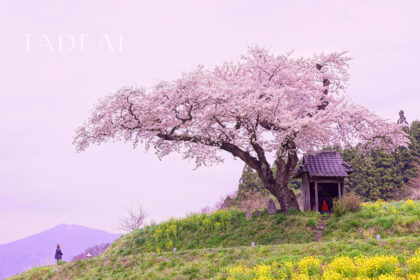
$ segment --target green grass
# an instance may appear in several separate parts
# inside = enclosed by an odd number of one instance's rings
[[[108,250],[108,254],[113,255],[126,255],[135,254],[143,252],[155,252],[172,251],[174,247],[180,250],[207,248],[221,248],[251,245],[251,241],[259,245],[294,243],[306,243],[314,241],[314,230],[321,215],[314,213],[299,213],[291,215],[278,214],[269,216],[265,210],[261,216],[246,220],[245,213],[235,210],[229,211],[219,211],[210,215],[202,214],[194,215],[181,219],[172,219],[161,224],[148,226],[142,229],[134,231],[122,237],[112,244]]]
[[[399,202],[385,203],[378,202],[365,204],[359,212],[349,213],[340,217],[332,216],[328,221],[324,231],[324,240],[362,239],[370,239],[379,235],[383,238],[399,236],[405,236],[409,235],[418,236],[420,232],[420,202]]]
[[[326,262],[330,261],[336,256],[342,255],[352,257],[394,254],[402,265],[420,246],[419,228],[420,224],[420,202],[407,201],[403,202],[365,204],[359,212],[347,213],[340,217],[331,216],[324,231],[323,242],[314,243],[314,231],[321,215],[314,213],[281,214],[270,216],[264,211],[262,216],[247,220],[244,213],[235,210],[227,211],[219,211],[210,215],[193,215],[183,219],[172,219],[166,222],[134,231],[120,238],[107,249],[108,259],[103,256],[93,259],[62,264],[57,266],[36,268],[10,279],[16,280],[31,279],[145,279],[227,279],[229,267],[240,266],[252,267],[259,264],[283,263],[287,261],[296,261],[305,256],[313,255]],[[380,234],[382,239],[376,240],[376,234]],[[255,242],[256,247],[251,247],[250,242]],[[175,253],[171,251],[173,247],[179,250]]]
[[[165,279],[227,279],[227,268],[237,265],[253,266],[260,263],[269,264],[275,262],[296,261],[304,256],[315,255],[324,261],[331,261],[334,256],[339,255],[354,257],[360,255],[371,256],[379,254],[384,255],[391,254],[398,257],[403,262],[407,258],[413,255],[416,249],[420,247],[420,237],[397,237],[378,240],[358,240],[297,244],[267,245],[257,246],[253,248],[249,246],[245,247],[210,249],[204,249],[188,250],[177,252],[146,253],[127,256],[112,256],[108,259],[102,257],[84,261],[78,261],[47,269],[49,267],[37,268],[12,278],[13,280],[34,279],[144,279],[152,280]]]

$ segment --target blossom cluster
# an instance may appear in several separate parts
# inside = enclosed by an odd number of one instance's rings
[[[215,163],[224,160],[218,152],[222,150],[239,157],[239,150],[248,153],[247,157],[241,157],[244,161],[251,156],[281,152],[281,157],[286,155],[285,149],[297,150],[301,153],[309,153],[333,146],[352,146],[358,143],[362,144],[361,148],[381,148],[385,150],[393,150],[399,146],[407,146],[409,141],[401,125],[387,121],[362,106],[351,103],[344,94],[349,75],[348,71],[350,58],[344,53],[321,54],[310,58],[293,59],[290,55],[275,55],[262,48],[254,47],[238,61],[225,63],[213,69],[207,69],[201,66],[195,70],[184,74],[177,80],[160,82],[151,89],[137,88],[122,88],[115,93],[101,100],[86,123],[77,130],[74,141],[77,150],[82,151],[92,144],[98,144],[112,140],[122,140],[136,144],[143,143],[147,149],[152,147],[160,158],[174,152],[179,152],[189,159],[195,160],[197,166]]]

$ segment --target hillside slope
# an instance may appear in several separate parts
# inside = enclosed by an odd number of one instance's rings
[[[205,214],[201,214],[193,215],[183,219],[172,219],[166,222],[156,225],[152,225],[132,232],[119,239],[108,248],[107,253],[111,255],[127,255],[146,252],[153,252],[172,251],[174,247],[180,250],[206,248],[229,247],[246,246],[253,242],[260,245],[294,243],[306,243],[314,241],[314,234],[316,225],[321,215],[312,212],[289,215],[280,214],[274,215],[268,215],[267,211],[263,211],[260,216],[247,219],[245,213],[237,210],[220,210],[209,215]]]
[[[126,256],[115,256],[108,259],[104,257],[83,261],[79,261],[57,266],[37,268],[15,277],[9,280],[50,279],[58,280],[71,279],[81,279],[85,280],[98,279],[134,279],[156,280],[171,279],[227,279],[229,274],[229,268],[239,265],[251,267],[261,263],[270,264],[274,262],[281,263],[288,261],[296,261],[305,256],[316,255],[325,261],[330,261],[335,255],[357,256],[361,254],[368,256],[391,254],[405,259],[413,255],[416,249],[420,247],[420,237],[400,237],[374,241],[368,240],[311,243],[305,244],[289,244],[258,246],[253,248],[249,246],[243,247],[211,249],[188,250],[175,253],[171,252],[138,254]]]
[[[63,259],[67,261],[72,259],[72,257],[80,253],[88,247],[101,243],[110,243],[119,237],[119,235],[110,233],[100,230],[85,227],[77,225],[60,224],[53,228],[26,238],[5,244],[0,245],[0,279],[8,277],[33,267],[48,264],[54,263],[54,256],[56,245],[60,243],[64,254]]]
[[[74,262],[56,266],[36,268],[13,278],[13,280],[34,279],[149,279],[257,279],[253,269],[257,266],[268,271],[274,267],[281,270],[291,262],[294,273],[299,273],[299,260],[306,256],[317,256],[318,265],[326,265],[332,261],[335,256],[349,256],[362,265],[369,265],[373,267],[360,267],[361,271],[368,269],[382,272],[382,265],[388,267],[391,260],[391,268],[395,272],[406,274],[413,271],[410,263],[420,262],[420,201],[409,201],[387,203],[381,202],[364,204],[360,212],[346,214],[341,217],[331,216],[325,228],[323,242],[313,242],[313,221],[319,220],[320,215],[313,213],[299,213],[286,216],[281,214],[272,216],[266,214],[247,220],[242,213],[235,211],[224,211],[210,215],[198,215],[150,226],[123,236],[111,245],[104,255],[90,260]],[[395,257],[373,258],[362,262],[356,260],[358,256],[370,257],[376,255],[391,255]],[[281,235],[290,244],[260,245],[271,240],[282,244]],[[292,238],[300,231],[304,231],[299,239]],[[256,247],[250,246],[250,240],[255,241]],[[175,253],[171,250],[176,244],[178,249]],[[211,248],[205,248],[212,239]],[[195,246],[182,250],[182,246]],[[419,256],[413,258],[417,249]],[[242,278],[241,274],[250,274]],[[267,277],[262,279],[280,279]],[[169,242],[170,246],[163,246]],[[257,228],[262,225],[262,229]]]
[[[245,213],[234,210],[220,210],[210,215],[201,214],[182,219],[173,219],[163,223],[146,227],[132,232],[117,240],[107,250],[108,255],[119,255],[123,256],[137,253],[170,251],[174,248],[180,250],[191,249],[248,246],[253,242],[259,245],[269,245],[289,243],[309,243],[314,241],[315,229],[321,215],[313,212],[306,212],[286,215],[282,214],[268,215],[265,210],[261,216],[246,220]],[[420,203],[409,200],[404,202],[383,203],[385,202],[366,203],[359,212],[347,214],[341,217],[331,216],[324,230],[324,240],[330,240],[369,239],[379,234],[382,238],[402,236],[408,236],[419,233],[420,223]]]

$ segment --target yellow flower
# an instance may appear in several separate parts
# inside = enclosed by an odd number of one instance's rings
[[[233,266],[228,269],[228,280],[272,280],[276,279],[289,280],[371,280],[420,280],[420,247],[413,257],[409,258],[406,263],[408,270],[400,268],[398,259],[393,256],[389,255],[366,257],[368,256],[359,256],[354,259],[344,256],[337,256],[328,264],[321,267],[321,260],[312,256],[308,256],[301,259],[295,264],[292,261],[281,264],[274,262],[270,265],[264,264],[259,264],[251,268],[244,266]],[[321,275],[321,268],[323,272]]]
[[[384,274],[386,275],[380,275],[378,278],[378,280],[401,280],[405,279],[394,275]]]
[[[416,202],[412,201],[414,200],[409,199],[407,200],[403,203],[402,208],[405,210],[414,210],[416,206]]]
[[[357,271],[360,276],[377,277],[383,274],[391,274],[395,272],[397,268],[399,263],[397,258],[393,256],[387,255],[389,256],[376,256],[370,257],[360,256],[355,258],[355,262]]]
[[[291,279],[292,280],[310,280],[309,276],[306,274],[298,273],[294,273],[296,274],[292,274]]]
[[[166,249],[171,249],[173,247],[173,243],[170,239],[165,245]]]
[[[228,280],[240,279],[244,276],[248,275],[253,271],[249,268],[244,266],[239,265],[239,266],[230,267],[228,270],[229,276]]]
[[[416,273],[414,274],[409,274],[407,275],[408,279],[409,280],[420,280],[420,273]]]
[[[352,259],[348,257],[344,256],[339,256],[341,257],[335,257],[332,262],[328,265],[328,269],[335,272],[340,274],[345,277],[353,277],[357,273],[355,265]]]
[[[410,273],[420,273],[420,247],[416,252],[416,254],[412,257],[407,260],[407,263],[409,267]]]
[[[270,279],[271,271],[271,266],[269,265],[260,264],[262,265],[257,265],[254,269],[255,274],[257,277],[257,279],[261,279],[262,280],[266,278],[266,279]]]
[[[323,274],[321,279],[324,280],[340,280],[345,279],[343,275],[335,271],[331,270],[325,270]]]
[[[297,264],[300,272],[308,275],[311,276],[315,275],[320,273],[320,269],[321,261],[318,259],[312,256],[309,256],[302,258]]]

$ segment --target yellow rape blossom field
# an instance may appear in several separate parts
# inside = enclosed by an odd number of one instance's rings
[[[350,279],[355,279],[359,280],[366,279],[390,280],[403,279],[413,279],[420,280],[420,249],[418,249],[414,256],[407,259],[405,263],[400,263],[397,257],[390,255],[380,255],[368,257],[364,256],[359,256],[353,259],[346,256],[336,256],[330,263],[324,262],[313,256],[304,257],[296,262],[290,262],[280,263],[274,262],[268,265],[264,264],[257,265],[251,268],[246,266],[239,265],[230,267],[228,280],[248,280],[252,279],[261,280],[288,279],[296,280],[305,279],[339,280]]]

